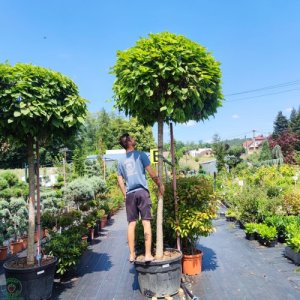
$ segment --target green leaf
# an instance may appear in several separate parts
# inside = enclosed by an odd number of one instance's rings
[[[21,109],[21,114],[26,115],[30,113],[30,112],[29,108],[24,108],[26,109]]]
[[[15,111],[14,113],[14,117],[19,117],[21,114],[21,112],[19,111]]]
[[[167,106],[164,106],[160,108],[160,110],[161,112],[167,110]]]
[[[13,119],[8,119],[7,122],[9,123],[13,123],[14,122]]]

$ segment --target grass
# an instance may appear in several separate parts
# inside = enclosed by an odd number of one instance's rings
[[[200,163],[201,163],[216,159],[212,156],[195,157],[184,155],[180,160],[179,162],[180,168],[184,169],[184,168],[188,167],[192,170],[194,170],[198,171]]]

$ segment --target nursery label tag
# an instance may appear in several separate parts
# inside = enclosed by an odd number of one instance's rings
[[[158,149],[150,149],[150,161],[153,165],[154,164],[158,163]]]
[[[42,274],[46,271],[42,270],[38,272],[37,271],[37,275],[38,275]]]

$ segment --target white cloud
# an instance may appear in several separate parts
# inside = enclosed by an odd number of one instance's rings
[[[285,111],[290,113],[292,110],[292,108],[286,108]]]
[[[184,126],[191,127],[198,125],[197,124],[197,122],[192,120],[190,121],[189,121],[185,124],[184,125]]]
[[[241,117],[237,114],[235,114],[231,116],[233,117],[231,118],[236,119],[237,119]]]

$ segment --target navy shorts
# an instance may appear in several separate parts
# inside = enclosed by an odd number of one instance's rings
[[[150,220],[152,219],[151,210],[152,203],[151,202],[150,196],[148,191],[143,189],[140,189],[133,192],[126,194],[126,208],[127,218],[128,222],[130,222],[138,220],[140,214],[141,219],[144,220]]]

